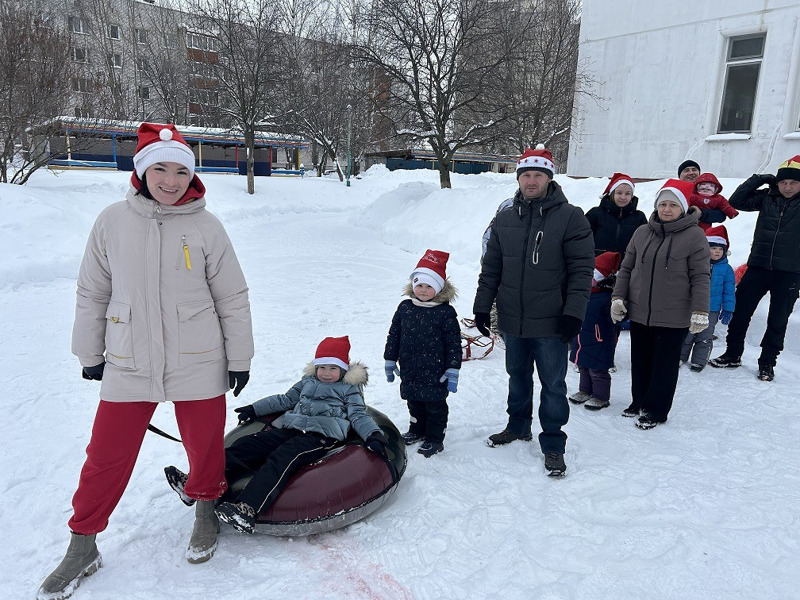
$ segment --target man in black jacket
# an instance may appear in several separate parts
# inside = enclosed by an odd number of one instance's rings
[[[558,184],[553,181],[554,167],[551,153],[539,145],[536,150],[527,149],[517,163],[518,190],[513,198],[502,203],[484,238],[485,247],[474,305],[475,323],[484,335],[489,335],[490,309],[496,299],[499,327],[506,345],[506,369],[509,376],[508,424],[502,432],[489,436],[489,446],[498,446],[517,440],[531,441],[533,382],[534,363],[542,388],[538,413],[542,431],[538,438],[545,459],[545,468],[551,476],[562,476],[566,469],[564,455],[567,436],[561,429],[568,422],[569,410],[566,394],[567,345],[580,331],[589,297],[594,263],[594,242],[589,224],[580,208],[570,205]]]
[[[753,314],[764,295],[769,291],[770,299],[766,331],[761,342],[758,379],[770,382],[774,377],[774,367],[784,342],[787,325],[800,289],[800,154],[782,163],[775,176],[768,174],[754,174],[737,188],[730,199],[730,204],[740,211],[759,211],[746,271],[736,289],[736,309],[728,328],[726,352],[709,362],[713,367],[740,367],[744,346],[745,336]],[[766,183],[769,189],[758,189]]]

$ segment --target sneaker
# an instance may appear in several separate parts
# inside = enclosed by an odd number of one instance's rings
[[[588,393],[581,391],[579,391],[568,397],[569,401],[575,404],[582,404],[589,400],[592,396]]]
[[[421,435],[419,435],[410,431],[408,431],[400,435],[406,445],[412,445],[423,440],[425,438]]]
[[[585,402],[584,407],[590,410],[599,410],[609,406],[610,405],[610,401],[606,399],[602,399],[595,396],[591,396],[590,399]]]
[[[709,361],[709,363],[712,367],[721,368],[735,368],[741,366],[741,356],[733,356],[725,353],[720,356],[716,358]]]
[[[434,442],[425,441],[420,447],[417,452],[427,458],[429,458],[443,450],[443,444]]]
[[[559,453],[552,452],[545,454],[545,459],[544,466],[550,477],[561,477],[565,475],[566,467],[567,469],[564,459],[564,455]]]
[[[195,504],[195,499],[188,497],[184,490],[188,475],[173,466],[164,467],[164,472],[169,485],[179,496],[184,505],[191,506]]]
[[[646,430],[653,429],[661,423],[652,419],[649,415],[643,414],[638,419],[635,424],[639,429]]]
[[[251,506],[243,502],[232,503],[230,502],[222,502],[216,509],[216,514],[219,519],[231,525],[238,531],[251,534],[255,532],[255,509]]]
[[[632,405],[627,408],[621,413],[623,417],[631,418],[640,416],[640,409],[636,408]]]
[[[690,367],[690,371],[693,372],[700,372],[704,369],[705,365],[697,364],[691,364]]]
[[[760,365],[759,370],[757,377],[760,381],[772,381],[774,378],[774,367],[771,365]]]
[[[532,433],[519,434],[519,435],[512,432],[505,428],[502,432],[489,436],[487,442],[490,447],[495,447],[507,444],[517,440],[526,441],[532,441]]]

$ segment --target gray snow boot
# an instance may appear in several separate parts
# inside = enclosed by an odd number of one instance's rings
[[[71,532],[71,539],[64,558],[56,568],[43,582],[37,593],[37,600],[62,600],[71,596],[85,577],[92,575],[102,566],[102,559],[95,542],[96,534],[88,535],[82,535]]]
[[[189,545],[186,552],[186,558],[189,563],[196,564],[205,562],[212,557],[217,547],[217,535],[220,529],[219,521],[215,513],[214,501],[197,501],[195,509],[195,519]]]

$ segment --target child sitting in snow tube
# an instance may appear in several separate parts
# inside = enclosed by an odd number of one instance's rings
[[[361,391],[367,380],[366,367],[360,363],[349,364],[349,340],[345,338],[326,338],[318,347],[314,361],[306,367],[303,378],[286,393],[266,397],[251,405],[238,408],[240,426],[226,436],[226,478],[229,488],[216,510],[217,517],[242,532],[252,533],[258,530],[278,535],[300,535],[330,530],[346,525],[374,511],[394,489],[405,466],[405,454],[398,431],[384,415],[366,409]],[[181,495],[184,475],[173,466],[164,469],[170,485]],[[261,419],[282,411],[288,411],[266,426]],[[349,437],[356,437],[357,442],[340,448]],[[380,426],[370,413],[379,417]]]

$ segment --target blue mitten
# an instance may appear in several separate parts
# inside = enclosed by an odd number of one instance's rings
[[[385,373],[387,382],[392,383],[394,380],[396,374],[400,378],[400,372],[395,361],[385,360]]]
[[[719,321],[724,325],[728,325],[732,319],[733,313],[732,311],[722,310],[719,314]]]
[[[448,368],[440,379],[440,382],[444,382],[447,381],[447,386],[448,392],[453,393],[457,393],[457,388],[459,376],[459,370],[452,368]]]

